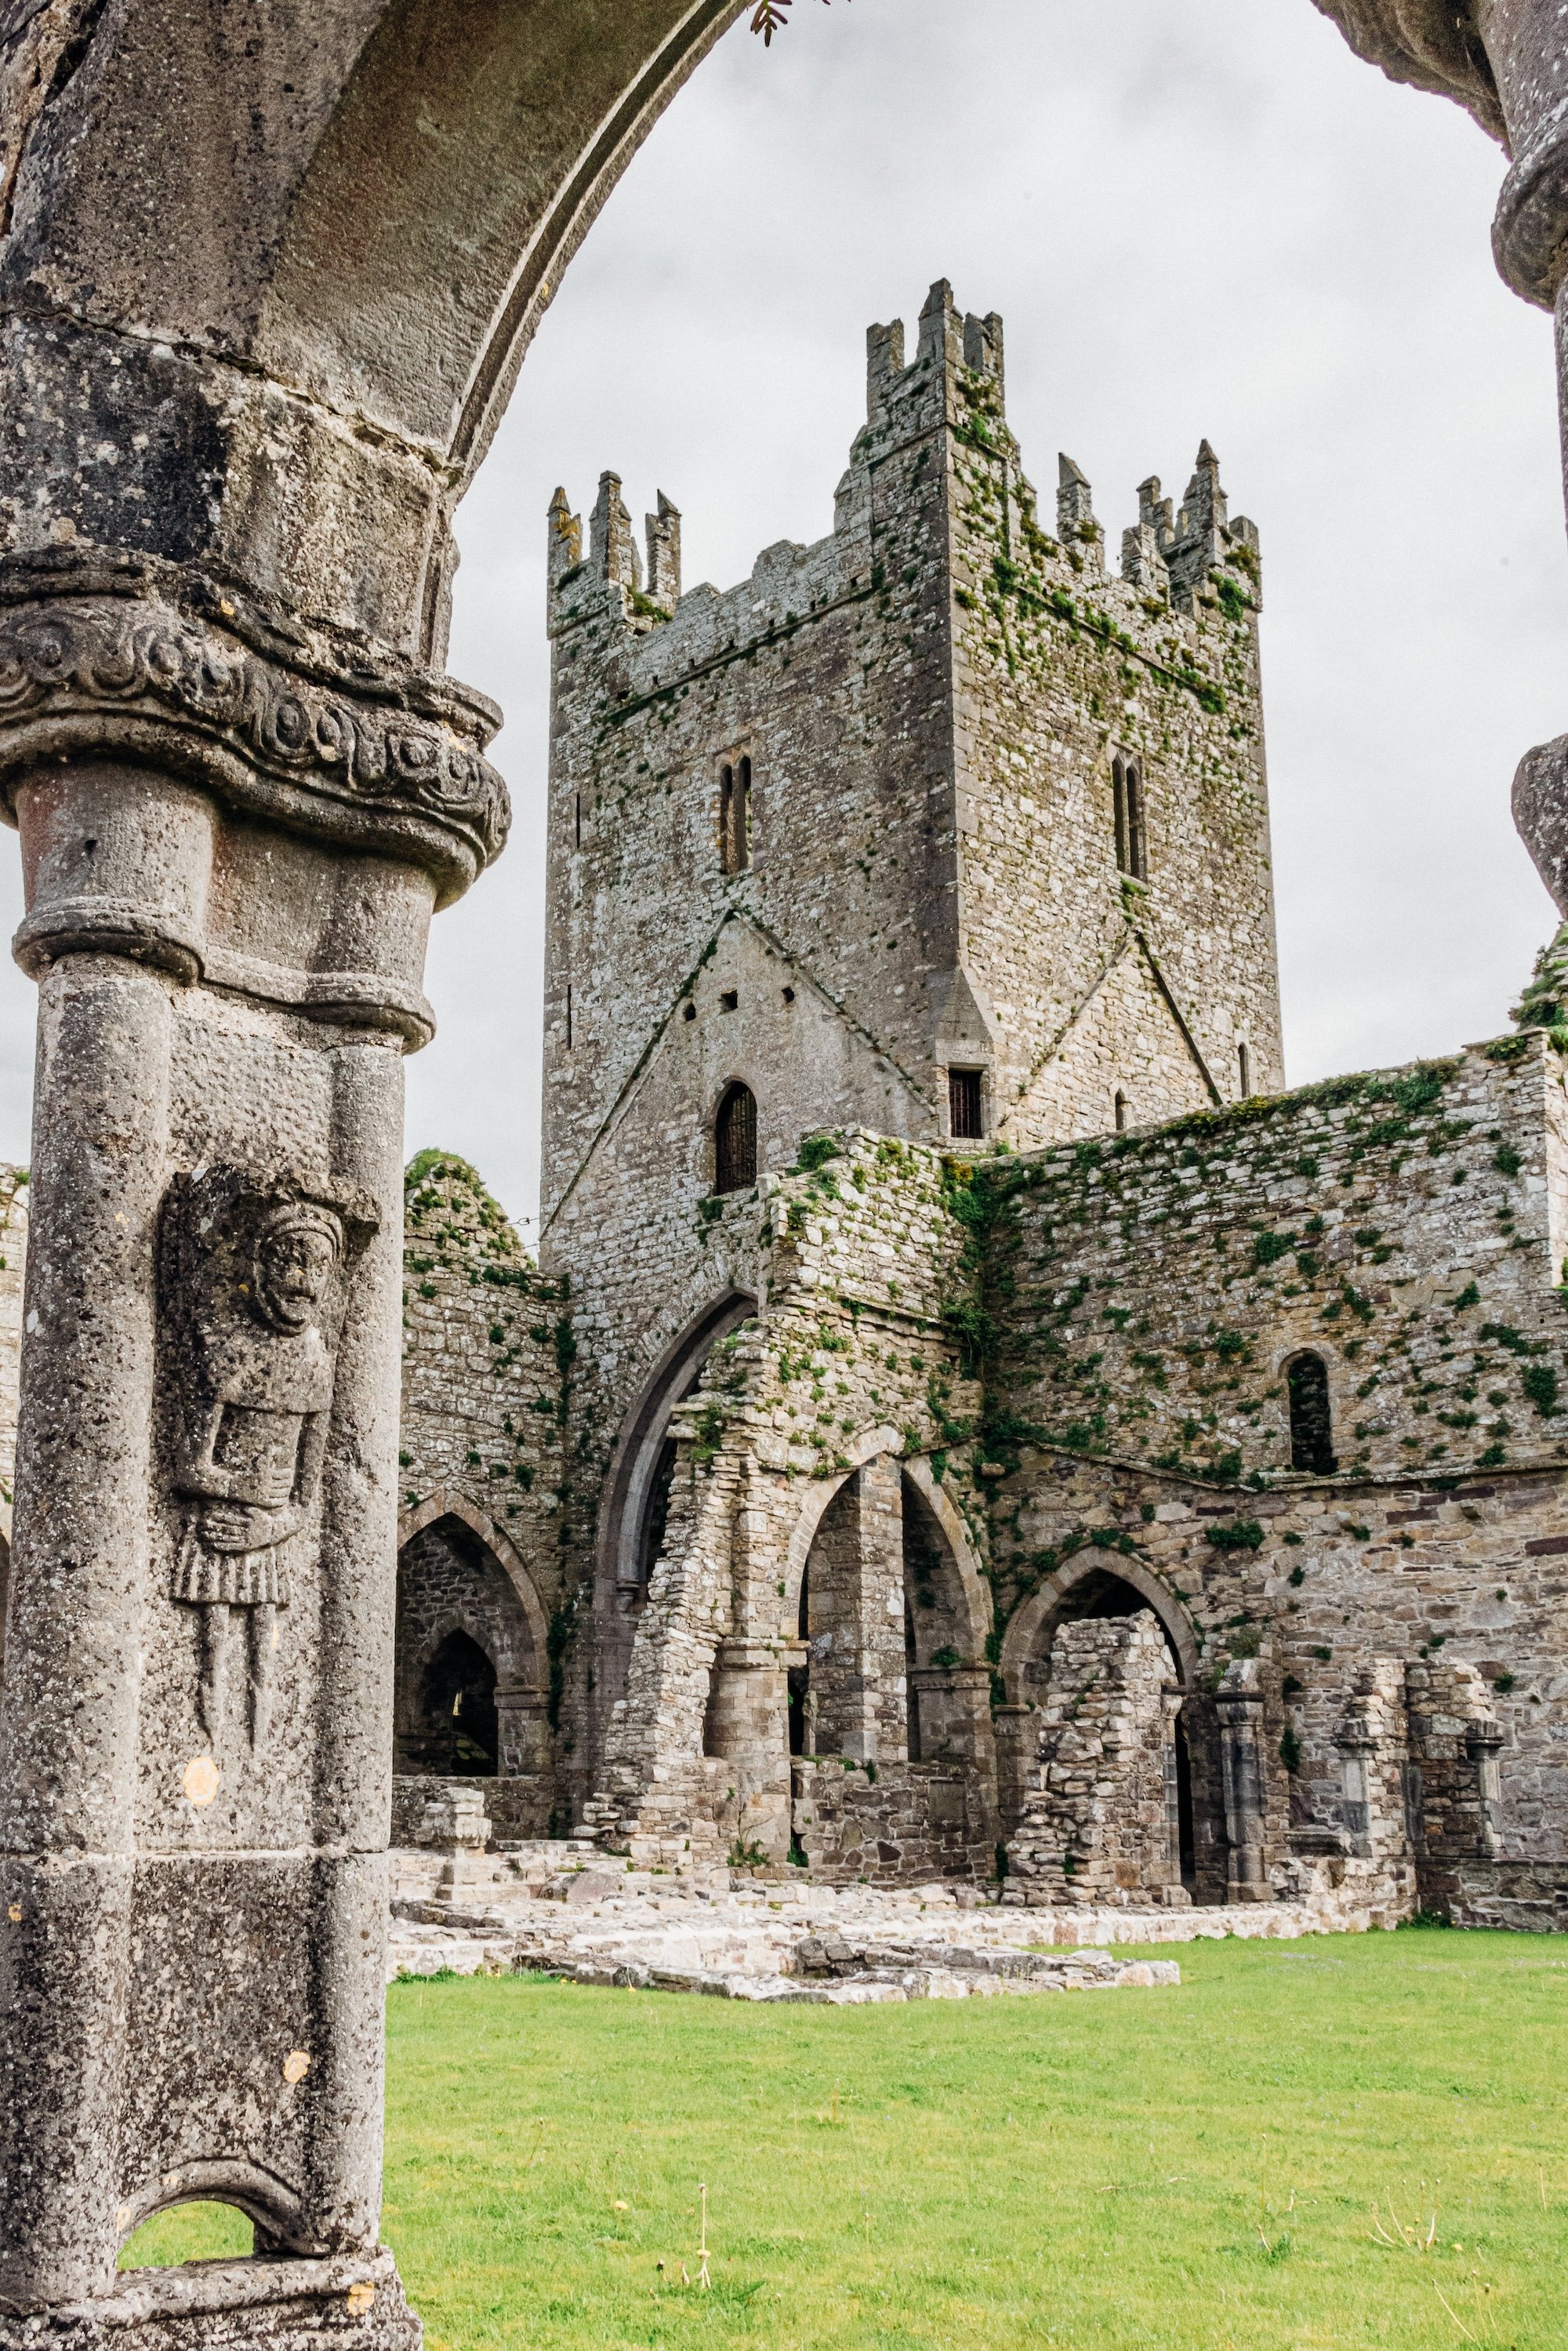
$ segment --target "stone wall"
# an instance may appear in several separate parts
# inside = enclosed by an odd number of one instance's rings
[[[483,1650],[495,1675],[501,1773],[542,1775],[553,1789],[544,1816],[568,1804],[556,1783],[569,1769],[575,1726],[565,1708],[559,1626],[570,1612],[570,1583],[561,1566],[570,1541],[570,1487],[562,1468],[576,1343],[563,1285],[541,1279],[515,1231],[472,1169],[453,1155],[426,1151],[410,1165],[405,1188],[402,1481],[394,1733],[401,1770],[442,1769],[420,1708],[421,1681],[444,1638],[460,1632]]]
[[[1568,1238],[1568,1180],[1563,1063],[1536,1031],[1434,1062],[1328,1081],[1289,1095],[1030,1159],[986,1178],[993,1258],[1008,1283],[997,1382],[1019,1418],[1061,1445],[1240,1485],[1292,1475],[1285,1364],[1303,1349],[1320,1355],[1327,1372],[1336,1471],[1353,1479],[1517,1469],[1568,1461],[1568,1316],[1560,1285]]]
[[[791,1766],[794,1832],[799,1852],[816,1876],[829,1883],[908,1884],[941,1879],[987,1879],[995,1873],[994,1820],[972,1773],[954,1764],[898,1762],[864,1766],[847,1761],[797,1759]]]

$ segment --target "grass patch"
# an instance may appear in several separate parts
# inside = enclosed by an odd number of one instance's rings
[[[777,2351],[986,2351],[999,2344],[1103,2351],[1340,2351],[1484,2343],[1527,2351],[1563,2342],[1562,2262],[1568,2191],[1568,1963],[1559,1940],[1410,1930],[1392,1935],[1181,1946],[1181,1989],[849,2011],[763,2011],[699,1999],[591,1991],[519,1977],[401,1984],[390,1992],[386,2229],[433,2351],[572,2351],[751,2343]],[[707,2183],[712,2292],[680,2282],[698,2275],[698,2184]],[[141,2259],[157,2233],[189,2220],[172,2214],[141,2231]]]

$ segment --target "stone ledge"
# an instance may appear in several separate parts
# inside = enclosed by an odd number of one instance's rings
[[[122,2344],[132,2335],[150,2351],[178,2351],[199,2345],[202,2351],[240,2351],[240,2346],[267,2345],[270,2351],[312,2351],[325,2340],[359,2351],[420,2351],[420,2320],[409,2309],[391,2252],[383,2247],[371,2253],[302,2260],[263,2257],[193,2262],[169,2269],[124,2272],[113,2294],[29,2314],[0,2316],[2,2351],[89,2351],[89,2346]]]

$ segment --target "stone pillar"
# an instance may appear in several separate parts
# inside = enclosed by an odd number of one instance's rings
[[[496,1693],[499,1772],[509,1777],[529,1775],[549,1768],[549,1738],[545,1693],[540,1687],[513,1684],[497,1687]]]
[[[420,986],[428,920],[502,845],[506,795],[480,752],[494,715],[450,688],[146,563],[11,574],[0,634],[0,796],[20,832],[27,910],[14,947],[41,991],[7,1679],[0,1713],[0,2345],[20,2339],[31,2313],[80,2306],[72,2342],[97,2342],[121,2241],[152,2211],[188,2197],[219,2198],[250,2214],[268,2262],[240,2264],[221,2291],[234,2343],[277,2329],[278,2299],[356,2314],[355,2339],[403,2343],[417,2333],[378,2236],[398,1406],[402,1054],[432,1033]]]
[[[1227,1668],[1216,1695],[1221,1737],[1221,1758],[1228,1851],[1227,1900],[1233,1902],[1267,1900],[1270,1893],[1265,1869],[1266,1787],[1261,1750],[1264,1700],[1257,1658],[1234,1660]]]
[[[1161,1694],[1164,1717],[1162,1758],[1166,1836],[1171,1876],[1166,1890],[1166,1901],[1179,1904],[1191,1899],[1183,1885],[1180,1822],[1180,1787],[1176,1741],[1176,1724],[1186,1695],[1179,1685],[1166,1683]]]
[[[705,1748],[726,1769],[725,1787],[716,1788],[716,1808],[721,1825],[733,1832],[733,1846],[745,1854],[759,1852],[769,1864],[785,1861],[790,1840],[790,1765],[788,1737],[788,1669],[800,1656],[800,1646],[727,1638],[719,1644],[713,1668]]]
[[[809,1560],[810,1692],[818,1752],[865,1761],[900,1761],[907,1760],[907,1694],[905,1687],[904,1596],[901,1474],[897,1459],[883,1457],[865,1465],[839,1490],[824,1517]]]
[[[1362,1860],[1405,1862],[1409,1853],[1407,1766],[1409,1754],[1402,1671],[1397,1660],[1380,1657],[1360,1673],[1333,1739],[1342,1760],[1343,1820],[1354,1855]]]

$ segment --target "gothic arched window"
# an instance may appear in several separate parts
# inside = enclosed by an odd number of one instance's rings
[[[1331,1475],[1337,1466],[1333,1447],[1331,1409],[1327,1369],[1321,1355],[1305,1351],[1291,1358],[1285,1368],[1289,1401],[1292,1468],[1318,1475]]]
[[[748,1188],[756,1184],[758,1168],[756,1099],[748,1087],[737,1081],[727,1090],[719,1103],[715,1130],[715,1193],[727,1194]]]

